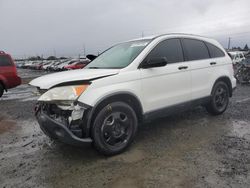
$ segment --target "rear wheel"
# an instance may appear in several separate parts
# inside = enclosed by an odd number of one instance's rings
[[[4,88],[2,84],[0,82],[0,96],[1,98],[4,92]]]
[[[118,154],[124,151],[132,142],[137,130],[138,124],[137,117],[133,109],[127,104],[123,102],[114,102],[109,104],[100,111],[95,118],[94,123],[92,129],[92,137],[94,141],[94,145],[97,150],[101,153],[105,155],[113,155]]]
[[[206,107],[207,110],[210,114],[215,115],[219,115],[223,113],[227,108],[229,101],[229,90],[228,86],[225,82],[219,81],[214,86],[212,92],[212,97],[210,102]]]

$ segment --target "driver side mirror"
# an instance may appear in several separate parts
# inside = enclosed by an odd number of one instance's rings
[[[90,61],[92,61],[98,56],[90,54],[86,56]]]
[[[148,68],[159,67],[166,66],[167,64],[167,58],[165,57],[158,57],[156,58],[151,58],[147,60],[142,64],[141,68]]]

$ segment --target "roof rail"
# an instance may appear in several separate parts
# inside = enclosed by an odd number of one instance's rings
[[[182,33],[166,33],[164,34],[160,34],[155,36],[155,38],[167,35],[182,35],[191,36],[195,36],[199,37],[208,38],[208,37],[196,34]]]
[[[0,51],[0,54],[5,54],[5,52],[4,51]]]

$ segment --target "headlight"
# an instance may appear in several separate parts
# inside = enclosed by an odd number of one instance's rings
[[[49,90],[41,96],[38,100],[39,101],[43,101],[47,102],[52,101],[73,101],[75,100],[87,89],[88,85],[78,85],[74,86],[66,86],[53,88]]]

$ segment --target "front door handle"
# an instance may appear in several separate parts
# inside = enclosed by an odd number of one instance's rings
[[[187,66],[181,66],[177,68],[180,70],[187,69],[189,67]]]
[[[214,62],[211,62],[210,65],[216,65],[218,63]]]

